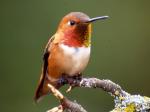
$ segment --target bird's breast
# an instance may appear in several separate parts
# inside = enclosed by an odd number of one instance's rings
[[[63,66],[65,73],[71,76],[75,75],[82,72],[84,70],[88,63],[90,56],[90,47],[70,47],[66,45],[62,44],[60,44],[60,48],[62,49],[63,53],[64,61],[65,59]]]

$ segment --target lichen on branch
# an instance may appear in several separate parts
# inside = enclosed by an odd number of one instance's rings
[[[65,77],[64,81],[66,82],[61,85],[65,84],[69,84],[69,85],[74,87],[89,88],[99,88],[105,91],[110,94],[114,97],[114,101],[115,105],[113,110],[110,112],[149,112],[150,110],[150,98],[148,97],[137,95],[132,95],[125,91],[117,84],[109,80],[102,80],[95,78],[80,78],[75,79],[71,77]],[[60,103],[61,104],[57,107],[54,107],[54,108],[46,112],[62,112],[65,110],[68,112],[87,112],[81,105],[76,102],[74,102],[70,100],[65,97],[55,88],[52,85],[48,84],[48,86],[52,92],[52,93],[55,97],[59,99]]]

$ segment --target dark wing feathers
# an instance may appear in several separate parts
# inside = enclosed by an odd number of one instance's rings
[[[44,80],[46,75],[48,63],[48,58],[50,54],[49,48],[51,44],[54,39],[54,36],[52,36],[48,42],[45,48],[43,56],[43,60],[44,64],[43,62],[42,72],[38,86],[36,90],[35,97],[34,98],[36,102],[42,95],[42,89],[44,84]]]

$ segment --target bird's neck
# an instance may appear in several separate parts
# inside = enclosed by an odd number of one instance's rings
[[[69,46],[70,47],[89,47],[91,44],[91,30],[86,30],[88,31],[80,32],[69,31],[63,32],[65,31],[61,32],[55,34],[58,35],[56,38],[58,37],[59,38],[59,42],[64,44],[65,45]],[[82,29],[79,31],[84,31]]]
[[[75,34],[68,33],[64,35],[63,44],[64,44],[71,47],[84,47],[82,46],[86,47],[90,46],[91,42],[91,39],[86,35],[83,36]]]

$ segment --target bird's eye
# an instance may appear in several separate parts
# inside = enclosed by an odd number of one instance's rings
[[[68,20],[68,25],[72,26],[76,24],[76,22],[72,20],[70,20],[69,22]]]

